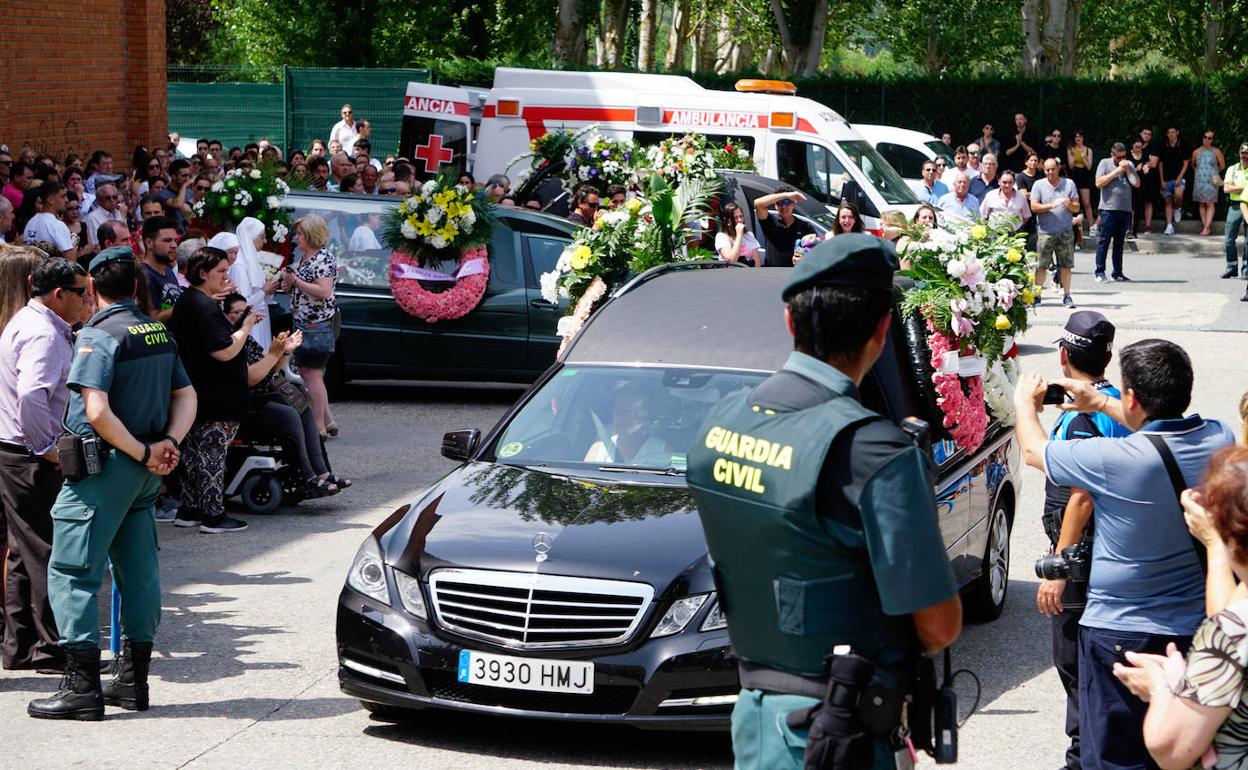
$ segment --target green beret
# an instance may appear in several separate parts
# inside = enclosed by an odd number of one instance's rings
[[[110,262],[123,261],[135,262],[135,257],[131,248],[127,246],[112,246],[101,251],[93,258],[89,264],[88,272],[94,272],[99,268]]]
[[[845,233],[820,242],[794,267],[788,280],[782,288],[781,295],[786,302],[797,293],[816,285],[858,286],[867,288],[892,289],[894,276],[899,266],[895,246],[890,242],[865,233]]]

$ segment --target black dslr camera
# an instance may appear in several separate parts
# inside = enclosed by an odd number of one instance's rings
[[[1087,582],[1090,571],[1091,559],[1091,546],[1084,541],[1064,549],[1059,553],[1046,555],[1035,561],[1035,571],[1038,577],[1051,580],[1065,579],[1075,582]]]

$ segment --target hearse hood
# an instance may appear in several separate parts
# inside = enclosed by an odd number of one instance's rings
[[[660,595],[679,577],[687,577],[672,587],[676,590],[712,590],[704,535],[693,500],[684,484],[643,484],[573,478],[515,466],[471,461],[455,470],[413,501],[407,513],[380,538],[387,563],[426,580],[428,571],[440,567],[487,569],[649,582]]]

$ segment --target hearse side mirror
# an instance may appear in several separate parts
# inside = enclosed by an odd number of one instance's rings
[[[478,447],[481,435],[480,431],[476,429],[446,432],[442,440],[441,454],[448,459],[463,461],[468,460]]]

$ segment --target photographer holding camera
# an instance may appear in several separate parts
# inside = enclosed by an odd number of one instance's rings
[[[1087,584],[1092,536],[1092,498],[1085,489],[1046,481],[1043,523],[1053,551],[1036,562],[1037,576],[1043,579],[1037,594],[1037,607],[1042,614],[1052,619],[1054,664],[1067,696],[1065,730],[1071,741],[1064,758],[1068,770],[1080,770],[1078,677],[1078,629],[1087,599]],[[1118,399],[1120,392],[1103,377],[1110,360],[1115,328],[1102,314],[1094,311],[1077,311],[1070,315],[1061,338],[1057,341],[1063,374],[1068,378],[1088,383],[1099,392]],[[1050,434],[1050,441],[1071,441],[1097,437],[1120,437],[1129,435],[1131,431],[1104,414],[1069,411],[1059,416]],[[1062,400],[1066,395],[1059,386],[1050,386]]]
[[[1101,413],[1137,432],[1122,438],[1097,437],[1078,441],[1047,441],[1039,420],[1048,384],[1035,374],[1023,375],[1014,393],[1018,414],[1016,433],[1025,463],[1043,471],[1053,483],[1085,489],[1092,498],[1095,530],[1087,604],[1080,622],[1078,663],[1080,762],[1086,770],[1119,770],[1155,767],[1143,740],[1142,729],[1146,706],[1115,678],[1112,664],[1125,661],[1126,652],[1164,653],[1169,642],[1186,651],[1196,628],[1204,617],[1205,574],[1197,548],[1188,531],[1178,499],[1181,488],[1200,478],[1211,456],[1221,447],[1234,443],[1233,431],[1218,421],[1183,415],[1190,403],[1193,379],[1190,358],[1177,344],[1151,338],[1126,346],[1119,354],[1123,394],[1120,401],[1083,380],[1068,378],[1056,381],[1071,399],[1059,407],[1066,412]]]

